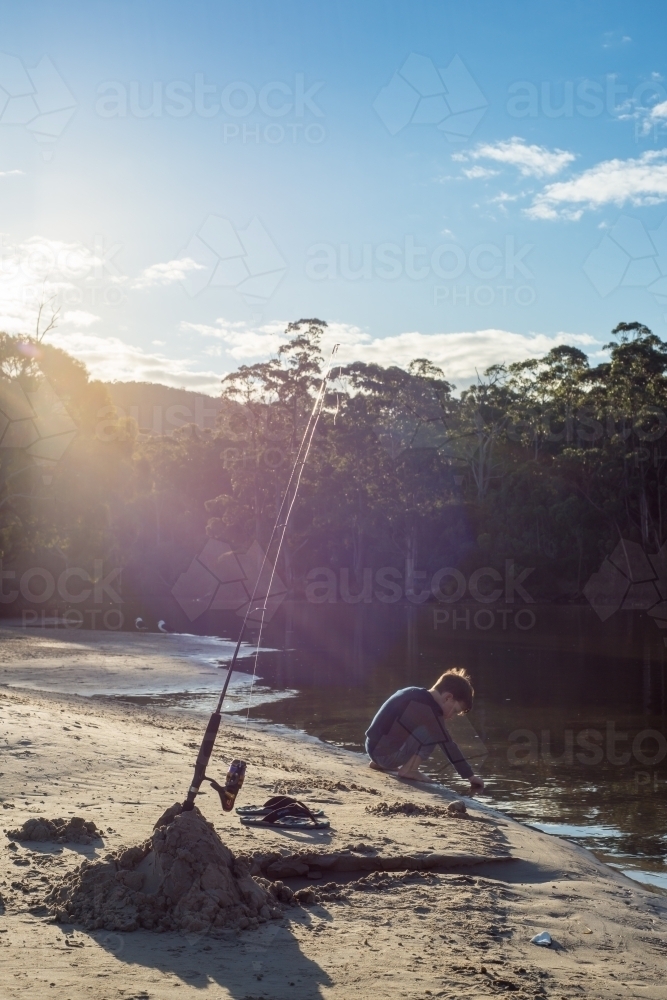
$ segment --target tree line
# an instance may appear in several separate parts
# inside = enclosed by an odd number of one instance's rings
[[[569,345],[557,346],[542,358],[491,367],[458,396],[443,369],[420,357],[405,368],[357,362],[334,368],[278,570],[294,597],[303,596],[306,574],[314,567],[346,568],[359,587],[366,567],[396,566],[431,571],[446,565],[468,571],[483,565],[502,566],[504,559],[533,568],[531,592],[543,600],[580,600],[585,581],[621,538],[636,540],[652,553],[661,547],[667,528],[664,465],[667,453],[667,344],[642,323],[620,323],[612,332],[608,361],[592,366],[583,352]],[[219,411],[214,428],[189,423],[168,434],[141,433],[133,419],[113,416],[108,385],[91,379],[83,364],[37,337],[0,335],[0,553],[4,567],[122,567],[149,588],[158,580],[168,589],[210,536],[244,552],[255,539],[266,546],[305,424],[327,363],[321,349],[326,323],[310,318],[289,325],[287,340],[271,360],[240,368],[222,379]],[[45,380],[74,422],[77,432],[60,457],[35,461],[18,430],[30,416],[25,407]],[[33,415],[34,434],[48,439],[50,414]]]

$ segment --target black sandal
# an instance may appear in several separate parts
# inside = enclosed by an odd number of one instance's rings
[[[275,795],[268,799],[262,806],[250,805],[241,806],[236,808],[236,812],[242,816],[264,816],[276,810],[295,803],[302,805],[293,797],[286,795]],[[323,815],[323,811],[320,809],[311,811],[312,816],[319,816]]]
[[[317,815],[301,802],[295,800],[288,804],[274,809],[263,815],[239,815],[240,821],[243,825],[254,826],[263,826],[277,828],[293,828],[326,829],[330,826],[329,820],[318,819]],[[321,810],[317,814],[322,815]]]

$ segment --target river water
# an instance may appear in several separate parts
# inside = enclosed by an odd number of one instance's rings
[[[363,751],[364,733],[380,704],[397,689],[410,685],[430,687],[442,671],[459,665],[471,673],[476,691],[473,712],[450,723],[452,733],[487,784],[481,799],[538,828],[588,846],[603,860],[650,886],[667,891],[667,700],[663,633],[645,613],[619,612],[604,623],[587,607],[533,605],[519,614],[459,604],[446,610],[441,606],[285,603],[266,630],[256,659],[247,635],[225,710],[287,727],[353,750]],[[2,675],[11,684],[155,704],[171,710],[194,709],[205,715],[213,709],[238,631],[238,618],[221,618],[209,636],[123,633],[41,632],[39,655],[15,662]],[[437,752],[427,769],[461,793],[467,786]],[[100,644],[114,655],[103,670],[98,664]]]
[[[267,642],[283,650],[259,654],[258,671],[265,688],[296,691],[292,697],[250,706],[249,716],[295,728],[348,749],[363,750],[364,732],[380,703],[396,689],[410,685],[430,686],[441,671],[457,665],[467,668],[477,689],[473,712],[450,723],[451,731],[487,784],[482,799],[545,831],[571,839],[594,850],[601,859],[649,885],[667,890],[667,701],[663,633],[648,616],[635,612],[620,613],[603,624],[589,607],[534,607],[517,628],[511,616],[475,616],[480,607],[457,606],[457,617],[447,619],[433,606],[296,605],[267,631]],[[467,786],[437,752],[428,769],[461,792]]]

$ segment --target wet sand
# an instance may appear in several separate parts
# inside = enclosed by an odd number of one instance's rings
[[[159,691],[167,701],[170,695],[189,692],[198,703],[206,698],[215,703],[222,683],[221,671],[230,660],[235,646],[234,642],[216,637],[155,633],[131,633],[53,628],[26,629],[0,623],[0,685],[91,696],[99,695],[109,697],[129,696],[139,699]],[[234,711],[246,707],[252,680],[251,673],[234,672],[225,705]],[[289,692],[267,692],[257,680],[253,686],[253,704],[287,696]],[[239,660],[252,662],[255,648],[244,642],[239,653]]]
[[[162,810],[185,795],[203,726],[195,713],[148,709],[54,690],[76,668],[80,690],[91,691],[124,659],[130,675],[147,665],[157,672],[175,670],[174,658],[188,658],[188,644],[165,637],[62,632],[1,629],[0,640],[0,711],[2,828],[15,828],[31,817],[83,817],[104,830],[104,844],[62,845],[0,841],[0,889],[6,908],[0,919],[0,995],[9,999],[167,1000],[178,986],[181,996],[271,1000],[368,997],[491,997],[510,992],[519,997],[664,997],[667,962],[667,898],[624,878],[580,848],[531,829],[467,799],[466,817],[444,816],[438,810],[459,796],[445,787],[409,785],[370,769],[362,756],[232,717],[225,718],[210,771],[220,779],[234,755],[248,761],[248,774],[238,803],[261,803],[275,790],[284,790],[325,811],[332,829],[319,831],[243,828],[235,814],[222,814],[216,793],[203,794],[197,804],[236,854],[346,852],[348,857],[394,859],[445,855],[451,860],[428,872],[331,872],[322,880],[337,883],[315,903],[286,909],[283,918],[231,935],[90,931],[54,922],[41,906],[48,889],[82,861],[146,839]],[[537,948],[529,939],[543,929],[555,940],[552,948]],[[294,889],[322,882],[296,877],[286,882]],[[410,815],[393,804],[424,806]]]

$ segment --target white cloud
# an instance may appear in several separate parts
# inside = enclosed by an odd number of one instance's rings
[[[113,253],[106,261],[96,252],[79,243],[71,243],[34,236],[20,243],[4,242],[0,263],[0,329],[11,334],[29,334],[35,332],[39,304],[46,306],[46,315],[42,316],[41,329],[49,321],[51,308],[56,309],[59,305],[70,306],[83,300],[90,286],[98,290],[102,282],[120,292],[119,286],[127,280],[113,264]],[[83,325],[88,317],[94,315],[83,310],[70,309],[61,320],[73,324]]]
[[[490,199],[489,198],[490,203],[495,204],[500,204],[502,205],[508,202],[516,201],[522,196],[519,194],[510,194],[507,192],[501,191],[498,195]]]
[[[649,117],[655,121],[662,121],[667,119],[667,101],[664,101],[653,106],[650,110]]]
[[[500,329],[428,334],[412,331],[381,338],[373,336],[353,324],[331,323],[324,332],[321,348],[326,359],[335,344],[339,344],[336,361],[343,365],[356,361],[406,367],[416,357],[427,357],[442,368],[446,376],[461,389],[470,384],[490,365],[541,356],[558,344],[566,343],[599,352],[601,344],[589,335],[560,333],[553,335],[537,333],[520,334]],[[48,341],[64,349],[85,363],[93,377],[106,381],[149,381],[176,387],[182,387],[217,396],[224,371],[197,370],[197,360],[166,357],[162,352],[149,352],[114,337],[104,337],[81,330],[57,330],[48,336]],[[275,321],[254,329],[242,322],[228,322],[221,318],[212,326],[182,323],[182,328],[216,338],[203,353],[213,358],[229,352],[239,362],[248,363],[264,360],[275,354],[278,347],[289,339],[285,334],[286,322]]]
[[[575,154],[558,149],[551,150],[540,145],[527,145],[523,139],[515,136],[510,139],[481,145],[467,153],[455,154],[454,158],[460,161],[470,159],[475,160],[484,159],[517,167],[522,176],[540,177],[553,176],[575,160]]]
[[[426,334],[418,332],[408,332],[376,339],[356,325],[331,322],[323,333],[322,352],[327,359],[335,343],[339,344],[336,361],[344,365],[356,361],[406,367],[414,358],[427,357],[442,368],[446,376],[462,388],[476,379],[476,375],[495,363],[510,363],[530,357],[540,357],[559,344],[566,343],[599,349],[599,343],[591,335],[559,333],[554,335],[536,333],[522,334],[496,329],[462,332]],[[233,357],[246,362],[263,360],[274,354],[278,346],[288,340],[284,332],[287,323],[276,321],[252,330],[243,322],[228,323],[221,317],[214,326],[182,324],[182,328],[218,338]],[[216,356],[220,353],[217,344],[204,352]]]
[[[532,206],[525,211],[531,217],[537,219],[550,219],[563,218],[577,220],[585,209],[594,209],[612,203],[620,207],[627,203],[637,206],[661,203],[667,199],[667,150],[647,151],[637,159],[603,161],[569,180],[551,184],[535,197]]]
[[[603,34],[602,39],[602,49],[608,49],[613,48],[630,43],[632,40],[631,36],[627,35],[623,35],[618,31],[608,31]]]
[[[81,331],[68,332],[57,330],[47,336],[47,341],[63,349],[85,363],[92,377],[104,381],[147,381],[180,388],[195,390],[208,395],[219,395],[221,379],[226,372],[195,371],[196,362],[189,359],[170,358],[161,353],[149,353],[137,346],[128,344],[115,337],[104,337]]]
[[[469,179],[486,179],[498,175],[499,171],[477,165],[467,169],[463,169],[463,174]]]
[[[654,141],[657,145],[658,131],[664,131],[667,126],[667,107],[666,92],[661,74],[652,71],[649,80],[644,80],[641,85],[637,86],[633,95],[623,100],[621,104],[617,106],[615,113],[619,121],[635,121],[635,135],[648,136],[653,133]]]
[[[0,171],[0,177],[17,176],[25,176],[24,171],[17,169],[6,171]]]
[[[465,332],[427,334],[408,332],[384,338],[372,338],[353,328],[347,328],[348,336],[342,337],[340,327],[337,333],[342,342],[336,359],[344,363],[356,360],[405,367],[415,358],[426,357],[442,368],[447,378],[456,382],[459,389],[476,380],[476,372],[481,373],[492,364],[509,363],[531,357],[540,357],[559,344],[565,343],[578,345],[583,348],[588,345],[598,345],[594,338],[586,334],[564,334],[548,335],[539,333],[521,334],[503,330],[493,329]]]
[[[228,353],[237,360],[244,360],[267,357],[276,352],[281,345],[289,339],[285,334],[286,322],[277,321],[268,323],[251,330],[245,322],[229,322],[220,317],[211,325],[182,322],[179,328],[184,332],[197,332],[203,336],[216,338],[224,342]]]
[[[80,327],[87,327],[100,320],[100,317],[84,310],[73,310],[64,314],[61,321],[65,324]]]
[[[152,265],[145,269],[138,278],[133,281],[132,286],[137,289],[167,286],[184,280],[190,271],[204,269],[204,265],[186,257]]]

